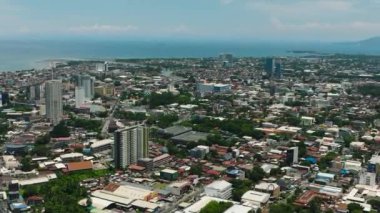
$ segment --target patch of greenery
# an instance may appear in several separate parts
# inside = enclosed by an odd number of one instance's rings
[[[224,202],[210,201],[206,206],[201,209],[200,213],[222,213],[232,206],[234,204],[230,202]]]
[[[78,204],[79,200],[84,198],[87,196],[86,189],[79,186],[80,181],[89,178],[95,178],[107,175],[110,172],[107,170],[99,170],[95,171],[88,171],[78,172],[67,175],[58,175],[58,178],[43,184],[30,185],[22,187],[22,195],[26,198],[34,195],[43,197],[45,202],[44,205],[46,213],[66,213],[68,212],[85,213],[86,209]]]

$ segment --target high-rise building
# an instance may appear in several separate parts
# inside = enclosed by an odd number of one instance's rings
[[[283,70],[282,72],[282,67],[281,63],[277,62],[275,64],[275,68],[274,77],[280,79],[281,79],[283,74],[282,75]]]
[[[95,79],[92,77],[88,75],[83,75],[77,80],[79,80],[78,85],[80,87],[84,87],[85,97],[87,100],[91,100],[94,96],[94,85]]]
[[[136,125],[115,131],[113,153],[114,162],[116,168],[124,168],[132,164],[137,163],[139,159],[148,157],[148,148],[149,132],[149,128],[145,126],[141,125]]]
[[[59,80],[50,80],[45,83],[46,113],[47,118],[48,118],[53,125],[57,124],[61,121],[63,113],[62,100],[62,82]]]
[[[275,63],[276,63],[274,58],[266,58],[265,61],[265,65],[264,69],[265,67],[266,76],[270,78],[271,78],[275,71]]]
[[[78,108],[85,103],[85,92],[83,87],[75,87],[75,107]]]
[[[293,164],[298,163],[298,147],[292,147],[288,149],[286,153],[286,162],[288,165],[292,165]]]
[[[85,95],[85,99],[90,100],[94,97],[95,92],[94,91],[94,84],[95,80],[94,77],[92,77],[88,75],[76,75],[74,76],[75,80],[75,84],[77,87],[81,87],[84,89]]]
[[[33,85],[29,86],[28,91],[28,96],[30,101],[40,100],[41,96],[41,85],[37,84],[38,85]]]
[[[9,93],[7,92],[1,92],[1,99],[2,105],[7,105],[8,104],[10,100],[9,99]]]

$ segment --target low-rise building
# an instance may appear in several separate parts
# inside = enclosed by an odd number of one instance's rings
[[[160,178],[164,180],[173,181],[178,179],[178,172],[175,170],[169,169],[165,169],[160,171]]]
[[[261,207],[266,205],[269,200],[270,196],[270,194],[252,190],[250,190],[243,194],[241,201],[245,206],[256,206]]]
[[[280,186],[275,183],[260,182],[260,183],[255,185],[254,189],[257,191],[263,192],[271,194],[272,197],[278,197],[280,194]]]
[[[226,181],[222,180],[218,180],[216,181],[215,181],[205,187],[205,193],[207,196],[220,198],[223,199],[228,199],[231,197],[232,193],[232,184]]]

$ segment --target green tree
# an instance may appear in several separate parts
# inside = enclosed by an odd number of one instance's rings
[[[203,168],[202,164],[198,163],[193,165],[192,165],[190,169],[190,173],[196,175],[201,176],[203,172],[202,168],[203,170]]]
[[[371,205],[374,210],[375,208],[378,212],[380,209],[380,200],[374,199],[370,199],[372,200],[368,200],[367,203]]]
[[[262,168],[257,166],[255,166],[249,173],[248,175],[249,177],[253,182],[254,183],[256,183],[260,181],[264,178],[266,174]]]
[[[222,213],[232,206],[234,204],[230,202],[224,202],[210,201],[207,205],[200,210],[200,213]]]
[[[307,148],[304,142],[302,141],[298,143],[297,142],[298,152],[298,156],[301,157],[306,157],[307,152]]]
[[[351,203],[347,205],[347,209],[348,209],[350,213],[363,212],[363,207],[360,205],[356,203]]]
[[[40,145],[45,145],[49,143],[50,141],[50,135],[48,134],[44,134],[46,135],[39,136],[36,138],[35,143],[35,144]]]
[[[293,213],[294,211],[294,209],[292,205],[291,204],[279,203],[278,204],[274,204],[270,206],[269,211],[269,213]]]
[[[21,163],[21,170],[24,171],[29,171],[33,170],[33,167],[31,163],[31,158],[30,156],[26,156],[22,158]]]
[[[33,147],[32,152],[33,155],[42,156],[49,156],[50,154],[50,149],[45,145],[41,145],[37,144]]]
[[[58,125],[54,126],[53,130],[50,132],[50,136],[54,138],[63,137],[68,137],[70,136],[70,132],[67,126],[64,121],[61,121]]]

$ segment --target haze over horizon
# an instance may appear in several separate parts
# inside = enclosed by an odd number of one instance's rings
[[[271,1],[261,0],[162,0],[158,1],[146,0],[115,0],[111,2],[102,0],[70,0],[60,1],[38,0],[31,1],[23,0],[0,0],[0,39],[4,40],[9,39],[59,39],[63,40],[76,39],[129,40],[158,40],[162,39],[179,40],[207,40],[274,41],[353,41],[366,39],[380,35],[380,0],[305,0],[275,0]]]

